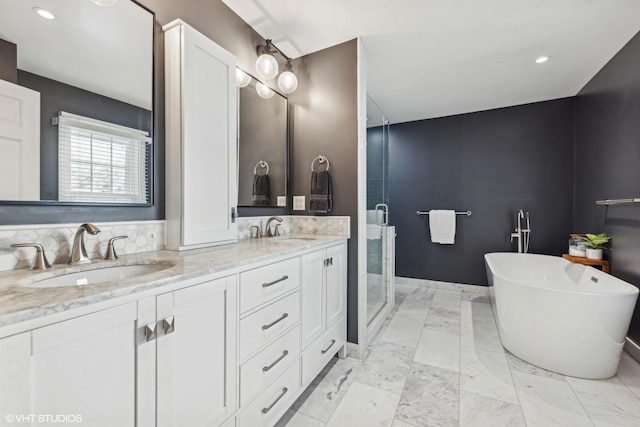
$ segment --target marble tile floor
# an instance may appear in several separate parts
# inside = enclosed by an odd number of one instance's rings
[[[549,372],[529,364],[512,355],[501,346],[492,311],[487,297],[463,292],[403,285],[396,285],[396,306],[365,354],[363,360],[335,358],[318,376],[278,423],[277,427],[358,427],[487,426],[496,427],[519,426],[540,427],[617,426],[640,426],[640,365],[625,352],[616,377],[600,381],[578,379]]]

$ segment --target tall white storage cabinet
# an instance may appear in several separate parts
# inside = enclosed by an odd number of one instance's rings
[[[166,198],[167,244],[168,249],[181,250],[237,242],[237,227],[235,223],[237,196],[237,94],[235,79],[236,60],[234,56],[181,20],[177,20],[163,27],[165,34],[166,134]]]

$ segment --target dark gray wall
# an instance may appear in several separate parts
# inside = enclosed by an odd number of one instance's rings
[[[483,254],[496,251],[513,251],[516,245],[508,240],[515,226],[515,212],[521,208],[531,213],[531,237],[530,252],[560,255],[566,251],[568,235],[572,230],[573,182],[573,100],[570,98],[456,116],[391,125],[390,133],[390,222],[397,227],[396,254],[396,275],[401,276],[470,284],[487,285]],[[431,209],[452,209],[473,212],[472,216],[458,216],[455,245],[431,244],[427,217],[418,217],[415,211]]]
[[[310,166],[314,158],[322,153],[329,159],[332,179],[334,208],[331,215],[343,215],[351,217],[351,238],[349,242],[348,271],[348,341],[357,343],[357,286],[358,282],[357,265],[358,250],[357,245],[357,155],[358,149],[357,120],[357,42],[354,40],[305,56],[294,61],[294,70],[299,80],[298,89],[290,98],[292,104],[290,118],[291,130],[291,173],[292,195],[306,195],[306,209],[309,203],[311,173]],[[294,214],[308,214],[308,210],[291,212]]]
[[[598,199],[640,197],[640,34],[634,37],[581,91],[576,98],[575,136],[576,140],[575,175],[575,232],[606,233],[613,237],[612,243],[613,251],[608,254],[611,259],[612,274],[635,285],[640,286],[640,205],[628,205],[607,207],[594,205]],[[628,336],[640,345],[640,310],[637,304]]]
[[[12,83],[17,83],[17,45],[2,39],[0,39],[0,79],[8,81]]]
[[[239,90],[239,119],[238,138],[239,142],[238,153],[238,174],[239,178],[238,189],[238,206],[251,206],[253,189],[254,169],[261,175],[265,173],[266,169],[259,167],[255,169],[257,163],[263,159],[269,166],[269,177],[271,193],[271,198],[268,206],[277,207],[277,196],[287,196],[287,176],[288,144],[287,140],[288,124],[287,116],[288,112],[287,99],[277,93],[268,99],[261,98],[256,91],[256,81],[252,80],[251,84]]]

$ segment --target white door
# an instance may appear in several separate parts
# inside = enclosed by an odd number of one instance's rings
[[[11,179],[0,180],[0,200],[40,200],[40,93],[0,79],[0,154],[0,168],[3,172],[3,176],[11,177]]]
[[[324,332],[326,328],[325,308],[325,300],[326,250],[320,250],[302,256],[302,279],[301,283],[302,301],[302,347],[305,348]]]
[[[237,119],[237,93],[235,71],[235,57],[206,37],[187,25],[183,25],[184,37],[183,124],[183,210],[184,214],[183,233],[183,244],[187,246],[226,241],[237,241],[237,228],[230,210],[236,207],[237,195]]]
[[[31,405],[30,414],[81,416],[81,422],[59,422],[68,426],[74,423],[99,427],[136,426],[136,302],[125,305],[37,329],[32,332],[31,374],[32,378]]]
[[[157,371],[158,413],[157,426],[190,427],[211,427],[218,426],[235,411],[236,405],[236,284],[233,276],[198,285],[157,297],[158,330],[157,349]]]
[[[330,328],[346,315],[346,274],[347,270],[346,265],[346,244],[340,245],[331,247],[327,249],[327,259],[329,260],[326,275],[326,306],[327,328]]]

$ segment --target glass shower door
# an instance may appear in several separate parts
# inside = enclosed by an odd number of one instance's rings
[[[382,112],[371,98],[367,95],[367,323],[370,324],[383,309],[388,301],[387,246],[388,202],[388,134],[389,128],[387,120]]]

